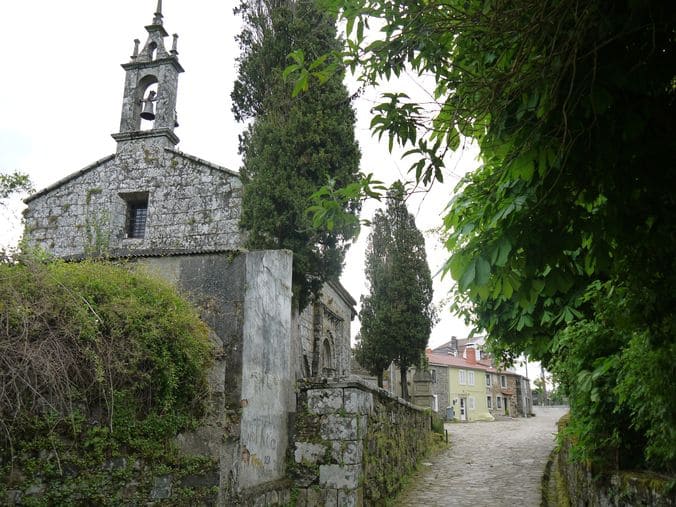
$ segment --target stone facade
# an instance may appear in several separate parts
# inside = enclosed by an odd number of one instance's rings
[[[170,148],[146,143],[124,143],[118,153],[95,163],[26,199],[26,238],[30,246],[41,248],[58,257],[79,257],[87,255],[120,256],[224,251],[241,249],[244,237],[239,227],[242,187],[238,174]],[[129,206],[141,199],[147,203],[147,217],[145,233],[141,238],[128,238]]]
[[[375,388],[361,381],[304,383],[299,392],[300,403],[297,416],[292,475],[298,491],[297,507],[378,505],[393,495],[400,488],[403,477],[413,470],[429,444],[431,424],[430,418],[423,410],[394,397],[382,389]]]
[[[351,357],[350,336],[350,323],[356,314],[354,308],[356,302],[342,286],[335,282],[329,282],[322,288],[322,295],[319,302],[309,306],[302,312],[294,317],[294,342],[297,352],[296,356],[299,362],[296,366],[297,378],[318,377],[343,377],[350,374]]]
[[[432,393],[436,398],[436,410],[443,419],[447,418],[447,410],[451,405],[451,400],[449,394],[449,368],[441,366],[429,365],[430,371],[432,378]]]
[[[163,40],[166,36],[159,5],[152,24],[146,27],[148,38],[142,50],[136,45],[130,62],[123,64],[126,73],[119,133],[113,135],[117,142],[117,152],[74,173],[26,199],[25,236],[28,245],[60,258],[77,259],[85,257],[144,257],[191,254],[231,253],[245,250],[245,233],[239,226],[242,202],[242,184],[238,173],[178,151],[175,147],[179,140],[175,133],[178,76],[184,70],[179,63],[175,39],[171,51],[165,48]],[[355,301],[337,280],[325,284],[319,302],[309,306],[300,315],[293,313],[291,326],[292,368],[296,378],[348,376],[350,369],[350,324],[355,314]],[[148,104],[147,95],[154,86],[158,90],[153,106],[154,121],[141,120],[140,112]],[[142,220],[138,220],[139,207],[142,212]]]

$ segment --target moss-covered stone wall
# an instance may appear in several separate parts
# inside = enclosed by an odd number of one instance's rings
[[[556,457],[558,471],[556,479],[559,483],[556,489],[558,495],[566,497],[556,499],[556,503],[550,499],[549,505],[561,505],[595,507],[618,507],[641,506],[670,507],[676,505],[676,478],[645,471],[633,471],[599,470],[588,463],[574,461],[571,456],[571,440],[563,438]],[[566,416],[559,421],[559,435],[563,435],[570,416]]]
[[[429,413],[382,390],[358,381],[341,382],[335,381],[320,383],[309,382],[300,385],[298,411],[295,423],[293,454],[290,458],[289,472],[296,485],[293,498],[296,506],[341,505],[350,506],[371,505],[393,496],[400,489],[403,478],[415,468],[421,456],[425,454],[431,442],[431,421]]]

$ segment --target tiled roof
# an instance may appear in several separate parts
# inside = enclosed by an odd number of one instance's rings
[[[434,365],[449,366],[474,369],[490,372],[497,372],[495,368],[479,362],[469,362],[466,358],[445,354],[436,354],[428,350],[426,353],[429,364]]]

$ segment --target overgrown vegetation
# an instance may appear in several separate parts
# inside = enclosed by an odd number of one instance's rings
[[[194,427],[206,409],[206,374],[212,355],[206,327],[199,319],[194,309],[167,285],[129,268],[100,262],[41,262],[23,257],[19,262],[0,263],[0,498],[5,498],[6,491],[33,485],[42,494],[22,498],[25,505],[65,505],[84,498],[88,504],[119,505],[124,494],[127,500],[148,498],[153,476],[175,473],[177,477],[209,468],[208,460],[181,458],[170,440],[180,431]],[[150,483],[137,483],[134,491],[123,491],[122,485],[141,474]],[[197,494],[187,489],[178,491],[174,498]]]
[[[300,309],[317,296],[325,282],[340,275],[346,247],[356,232],[358,224],[359,201],[355,198],[346,200],[339,208],[353,219],[316,227],[306,212],[312,195],[329,182],[340,187],[357,181],[360,155],[354,136],[355,116],[348,93],[343,83],[343,73],[327,74],[322,87],[315,87],[301,97],[291,98],[293,84],[285,79],[283,71],[290,62],[289,55],[301,49],[310,59],[339,48],[333,18],[318,9],[315,0],[246,0],[235,10],[243,17],[244,27],[238,39],[242,53],[239,59],[239,72],[232,96],[235,116],[238,121],[253,120],[240,139],[240,150],[243,156],[242,179],[244,186],[241,223],[248,232],[248,247],[254,249],[289,249],[293,251],[293,280],[294,298]]]
[[[676,411],[669,399],[674,399],[674,369],[676,257],[676,209],[673,140],[676,136],[674,54],[676,11],[664,1],[552,0],[499,1],[467,0],[432,0],[424,2],[394,2],[387,0],[325,0],[325,4],[345,19],[349,37],[340,61],[358,70],[365,84],[375,84],[406,71],[436,78],[430,103],[415,103],[402,93],[388,93],[374,110],[373,130],[410,149],[417,178],[426,182],[443,179],[445,153],[458,148],[464,135],[478,142],[483,166],[461,182],[444,218],[449,259],[446,268],[457,282],[456,311],[488,335],[495,354],[508,361],[521,351],[544,361],[558,376],[570,400],[577,456],[611,466],[645,466],[672,472],[676,467]],[[365,30],[372,19],[379,19],[380,35]]]

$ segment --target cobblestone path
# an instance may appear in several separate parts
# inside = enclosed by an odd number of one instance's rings
[[[474,507],[493,506],[504,506],[535,507],[541,504],[541,480],[547,459],[555,444],[556,422],[568,409],[535,407],[536,417],[498,420],[491,422],[482,422],[447,424],[451,447],[428,461],[420,473],[412,479],[412,484],[396,505],[403,507],[416,506],[470,506]]]

